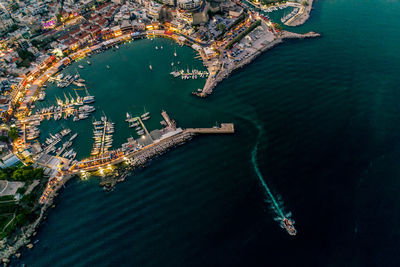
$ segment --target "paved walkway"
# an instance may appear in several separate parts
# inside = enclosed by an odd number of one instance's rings
[[[13,195],[15,195],[17,190],[25,184],[22,182],[11,182],[3,180],[1,181],[0,182],[0,196]]]

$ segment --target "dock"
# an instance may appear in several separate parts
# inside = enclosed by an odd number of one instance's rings
[[[151,141],[152,142],[154,141],[147,129],[142,120],[140,117],[137,117],[139,122],[144,130],[146,134]]]
[[[195,134],[233,134],[234,132],[234,124],[232,123],[222,123],[220,127],[214,126],[216,127],[208,128],[188,128],[184,130],[184,131]]]

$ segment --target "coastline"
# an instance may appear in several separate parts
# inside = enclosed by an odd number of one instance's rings
[[[38,218],[33,222],[21,228],[23,233],[23,234],[17,237],[15,242],[11,245],[7,243],[7,237],[0,241],[0,259],[5,267],[10,260],[10,257],[14,255],[19,259],[20,253],[17,252],[25,245],[30,249],[32,249],[34,245],[32,243],[31,237],[36,236],[36,231],[40,225],[42,221],[46,219],[47,215],[48,209],[53,206],[55,199],[60,188],[66,184],[69,180],[76,176],[70,175],[65,177],[61,182],[57,184],[56,188],[51,196],[49,196],[49,201],[40,208],[40,214]]]
[[[0,259],[5,266],[10,262],[10,258],[15,255],[16,258],[19,258],[21,254],[18,251],[24,246],[30,249],[32,249],[34,245],[31,238],[36,235],[36,231],[43,220],[45,220],[50,207],[53,207],[55,199],[60,189],[70,180],[79,174],[69,172],[64,174],[64,177],[59,182],[53,190],[47,201],[40,209],[40,216],[33,222],[23,227],[22,229],[23,234],[18,236],[15,241],[11,245],[7,243],[8,239],[3,239],[0,244]],[[145,166],[150,160],[165,153],[173,148],[184,144],[198,134],[195,129],[185,129],[180,133],[170,137],[152,145],[145,149],[133,153],[126,158],[129,159],[127,169],[126,167],[127,172],[136,168]],[[109,175],[101,178],[100,186],[104,186],[106,190],[112,189],[116,184],[116,183],[124,181],[127,174],[125,171],[120,174],[118,171],[115,175]],[[220,131],[224,134],[229,132]],[[116,163],[122,163],[122,161]]]
[[[202,91],[199,93],[193,92],[194,95],[204,98],[211,94],[218,83],[229,77],[232,72],[237,69],[241,68],[255,60],[259,56],[263,53],[282,43],[286,39],[300,39],[320,37],[321,34],[314,32],[309,32],[305,34],[300,34],[286,31],[282,31],[279,37],[274,40],[255,53],[245,60],[236,65],[232,68],[220,70],[214,77],[210,75],[207,79]]]
[[[34,247],[31,238],[36,235],[36,231],[42,221],[46,219],[47,213],[50,207],[52,207],[58,191],[71,179],[77,175],[68,173],[56,186],[53,194],[49,198],[48,202],[43,205],[40,209],[40,215],[35,221],[21,228],[22,234],[15,238],[16,241],[9,245],[6,238],[0,241],[0,257],[4,266],[10,261],[10,257],[14,255],[19,258],[20,254],[18,251],[24,246],[30,249]],[[199,93],[193,91],[193,94],[204,98],[212,93],[217,84],[227,78],[235,70],[241,68],[250,63],[263,53],[282,43],[286,39],[299,39],[320,37],[320,33],[310,32],[303,34],[299,34],[286,31],[281,31],[276,38],[267,44],[263,44],[263,47],[244,60],[232,67],[225,69],[221,63],[218,70],[215,75],[210,75],[207,79],[202,91]],[[147,150],[136,154],[129,167],[133,168],[143,166],[151,159],[157,155],[163,154],[171,148],[180,145],[184,143],[195,135],[187,132],[181,134],[177,139],[173,139],[159,144]],[[290,26],[296,26],[304,24],[309,19],[312,8],[313,0],[307,0],[308,4],[299,15],[295,16],[284,24]],[[123,181],[125,177],[112,177],[110,184],[106,183],[106,187],[113,186],[118,182]],[[124,36],[117,38],[115,44],[121,42],[125,41]],[[133,39],[145,37],[141,35],[139,36],[128,36]],[[81,50],[68,57],[73,58],[73,55],[81,55]],[[39,78],[39,84],[42,84],[47,80]]]

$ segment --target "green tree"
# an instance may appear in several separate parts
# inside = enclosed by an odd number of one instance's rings
[[[275,30],[281,31],[283,29],[281,25],[277,23],[274,23],[274,26]]]
[[[216,28],[221,31],[224,32],[225,32],[226,28],[226,26],[222,23],[220,23],[216,25]]]
[[[33,60],[35,58],[34,54],[27,50],[24,50],[20,48],[18,48],[17,51],[18,54],[21,59],[26,60],[24,59]]]
[[[17,225],[22,226],[28,223],[28,219],[25,214],[18,214],[15,218]]]
[[[12,127],[12,129],[11,127],[8,133],[9,138],[13,141],[14,141],[18,138],[19,134],[18,133],[18,129],[16,127]]]
[[[62,16],[59,12],[56,17],[57,18],[57,22],[61,23],[61,20]]]

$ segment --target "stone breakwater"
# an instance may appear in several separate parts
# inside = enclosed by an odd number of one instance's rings
[[[225,79],[235,70],[241,68],[250,63],[256,58],[263,53],[268,50],[276,46],[284,41],[284,39],[299,39],[319,37],[322,35],[315,32],[311,32],[304,34],[293,33],[293,32],[282,31],[279,37],[267,44],[261,49],[254,53],[231,68],[225,68],[221,67],[221,68],[216,76],[209,76],[203,89],[200,93],[193,93],[193,94],[204,98],[211,94],[218,83]]]
[[[100,185],[105,187],[108,190],[112,189],[116,184],[116,183],[124,181],[127,174],[131,170],[138,167],[143,167],[149,161],[153,158],[157,156],[161,155],[165,153],[170,149],[179,145],[181,145],[192,138],[195,134],[187,132],[183,132],[179,134],[157,143],[150,147],[141,151],[139,151],[128,157],[130,160],[129,165],[126,169],[126,172],[122,174],[118,172],[117,175],[113,176],[104,177],[100,183]]]
[[[164,153],[169,149],[176,146],[183,144],[194,136],[194,134],[185,132],[182,133],[177,135],[170,139],[166,139],[165,141],[160,142],[153,146],[143,151],[138,152],[134,157],[131,162],[132,167],[142,166],[143,165],[149,160],[155,156],[160,155]]]

